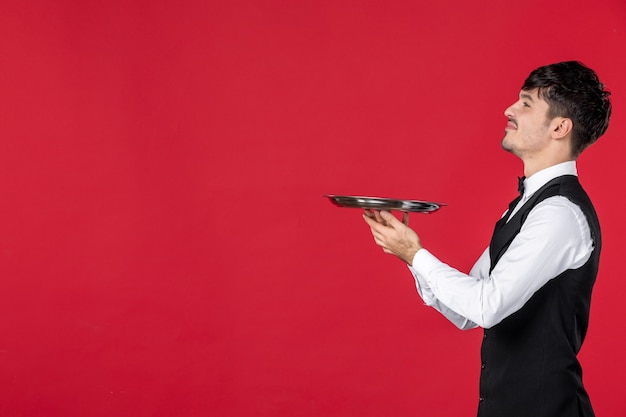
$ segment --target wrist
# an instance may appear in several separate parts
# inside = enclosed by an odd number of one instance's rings
[[[414,259],[419,250],[424,249],[420,246],[407,252],[406,256],[403,259],[407,264],[412,266]]]

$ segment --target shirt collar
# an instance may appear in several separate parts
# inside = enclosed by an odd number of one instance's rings
[[[533,194],[549,181],[557,177],[565,175],[572,175],[577,176],[577,172],[576,161],[567,161],[544,169],[537,172],[524,180],[524,196],[528,197]]]

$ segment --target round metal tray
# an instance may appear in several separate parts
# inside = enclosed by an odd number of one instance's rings
[[[393,210],[407,212],[433,212],[446,205],[445,203],[439,203],[415,200],[407,200],[387,198],[360,196],[332,195],[324,195],[334,204],[339,207],[356,208],[380,210],[393,211]]]

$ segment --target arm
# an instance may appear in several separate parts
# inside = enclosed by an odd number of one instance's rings
[[[552,197],[537,205],[531,212],[521,230],[489,276],[484,273],[484,266],[466,275],[443,263],[421,247],[415,253],[412,265],[417,275],[436,300],[459,315],[482,327],[490,328],[521,308],[538,289],[567,269],[580,267],[587,261],[593,249],[587,222],[579,208],[564,197]],[[405,242],[400,244],[395,241],[412,234],[404,232],[392,232],[383,228],[396,229],[405,226],[395,219],[385,219],[389,226],[381,224],[375,225],[378,241],[384,244],[388,253],[400,254],[402,260],[406,255],[406,248],[413,245]]]
[[[462,330],[472,329],[478,327],[476,323],[457,313],[444,304],[437,298],[424,277],[420,275],[411,264],[409,268],[415,280],[418,293],[424,301],[425,305],[432,307],[438,311],[457,327]],[[490,262],[489,253],[489,247],[482,254],[471,270],[469,276],[480,280],[488,276]],[[431,256],[426,249],[422,249],[418,254]],[[468,276],[451,268],[449,268],[463,278]]]
[[[408,264],[410,270],[414,277],[417,291],[420,296],[426,305],[432,307],[438,311],[456,326],[463,330],[471,329],[477,327],[477,324],[462,316],[457,313],[438,300],[429,285],[423,277],[419,275],[412,265],[414,256],[413,250],[418,249],[417,253],[424,252],[418,237],[412,230],[407,227],[400,227],[398,223],[394,222],[395,218],[391,214],[384,212],[373,212],[369,210],[365,212],[364,218],[371,228],[376,243],[380,245],[386,253],[396,254]],[[472,270],[478,275],[480,270],[488,271],[489,263],[489,253],[487,249]],[[395,232],[389,237],[391,230],[382,228],[379,225],[390,227]],[[394,240],[405,241],[401,244],[396,244]],[[400,251],[407,252],[399,255]],[[482,260],[486,257],[486,261]]]
[[[421,277],[412,266],[408,266],[415,280],[417,292],[423,300],[425,304],[433,308],[439,312],[458,328],[462,330],[466,330],[476,328],[477,324],[457,313],[438,300],[426,281]]]

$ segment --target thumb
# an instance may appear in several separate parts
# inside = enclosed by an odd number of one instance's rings
[[[395,228],[396,224],[399,222],[397,218],[387,211],[381,211],[380,213],[382,218],[386,221],[388,225]]]

